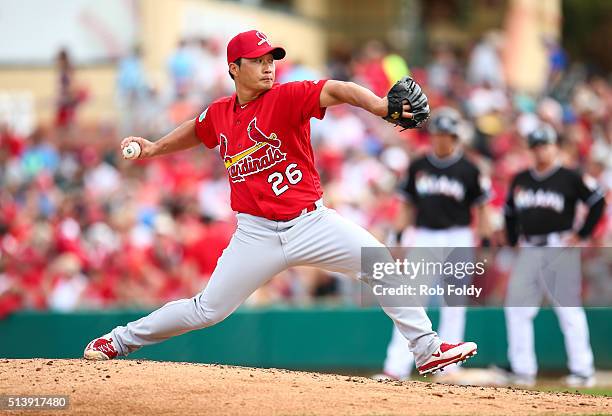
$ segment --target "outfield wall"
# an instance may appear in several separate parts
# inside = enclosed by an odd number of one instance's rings
[[[242,309],[214,327],[190,333],[139,351],[129,357],[159,360],[229,364],[247,366],[288,368],[293,369],[371,371],[380,370],[391,331],[391,322],[380,309],[318,307],[305,309],[290,308]],[[73,358],[81,356],[83,348],[91,338],[103,334],[113,327],[141,317],[145,311],[101,311],[72,313],[68,314],[24,311],[0,321],[0,358]],[[468,311],[466,338],[479,343],[479,354],[468,363],[471,367],[507,366],[504,316],[502,309],[472,309]],[[540,368],[550,370],[565,370],[566,359],[563,340],[558,323],[551,309],[543,309],[535,319],[536,347]],[[612,368],[612,356],[609,345],[612,328],[612,308],[592,308],[586,310],[591,333],[591,340],[598,369]],[[429,314],[436,325],[438,313],[432,310]]]

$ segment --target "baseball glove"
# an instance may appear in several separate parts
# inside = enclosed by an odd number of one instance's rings
[[[403,127],[402,131],[406,129],[411,129],[420,127],[429,117],[430,111],[427,98],[419,85],[410,76],[405,76],[394,84],[387,94],[388,104],[388,115],[382,118],[395,125]],[[413,114],[413,118],[402,118],[403,106],[406,103],[410,105],[410,112]]]

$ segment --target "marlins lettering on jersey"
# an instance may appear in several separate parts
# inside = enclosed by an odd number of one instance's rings
[[[540,208],[549,208],[559,213],[563,211],[565,204],[564,196],[558,192],[540,189],[534,191],[533,189],[526,189],[516,186],[514,194],[514,202],[517,209]]]
[[[456,179],[447,177],[446,175],[442,175],[438,176],[424,172],[418,172],[416,175],[416,188],[417,192],[420,196],[435,195],[443,195],[453,198],[458,201],[463,201],[465,194],[465,185]]]
[[[469,226],[471,219],[471,206],[487,199],[489,192],[487,181],[482,179],[477,167],[463,156],[462,152],[458,152],[447,158],[441,159],[431,154],[416,160],[410,165],[406,178],[397,191],[409,200],[416,209],[416,226],[432,229],[444,229],[459,226]]]
[[[544,175],[539,174],[533,170],[526,170],[519,173],[515,176],[511,184],[504,209],[508,222],[516,218],[519,233],[529,236],[546,234],[571,230],[574,224],[576,205],[579,200],[583,201],[586,205],[591,206],[600,200],[603,196],[600,190],[592,182],[587,185],[586,181],[576,172],[561,166],[557,166]]]

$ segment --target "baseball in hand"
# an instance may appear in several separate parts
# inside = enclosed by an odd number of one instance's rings
[[[141,152],[141,148],[138,142],[132,141],[127,146],[123,148],[123,156],[127,159],[137,159],[139,156]]]

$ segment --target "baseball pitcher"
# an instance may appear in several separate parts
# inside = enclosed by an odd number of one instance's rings
[[[322,190],[310,140],[310,118],[323,119],[327,107],[346,103],[366,110],[404,128],[418,128],[429,116],[427,99],[413,79],[405,77],[382,99],[367,89],[353,83],[328,80],[293,82],[281,85],[275,83],[275,62],[287,54],[283,48],[272,45],[263,33],[253,30],[237,34],[226,47],[229,74],[235,82],[236,94],[215,101],[195,119],[187,121],[157,142],[151,142],[139,137],[128,137],[121,142],[122,149],[135,141],[141,146],[140,158],[156,157],[202,145],[210,149],[218,148],[228,174],[231,187],[231,207],[237,212],[238,226],[228,246],[221,256],[206,288],[191,298],[171,302],[141,319],[113,329],[110,333],[91,341],[84,350],[84,358],[92,360],[106,360],[126,355],[138,349],[193,330],[209,327],[223,320],[239,307],[247,297],[277,274],[290,267],[306,265],[360,277],[361,247],[385,247],[368,232],[322,204]],[[477,345],[471,342],[452,344],[444,343],[435,333],[423,308],[383,307],[409,344],[421,374],[432,373],[450,364],[464,360],[476,353]],[[385,260],[392,261],[390,253],[384,248]]]

